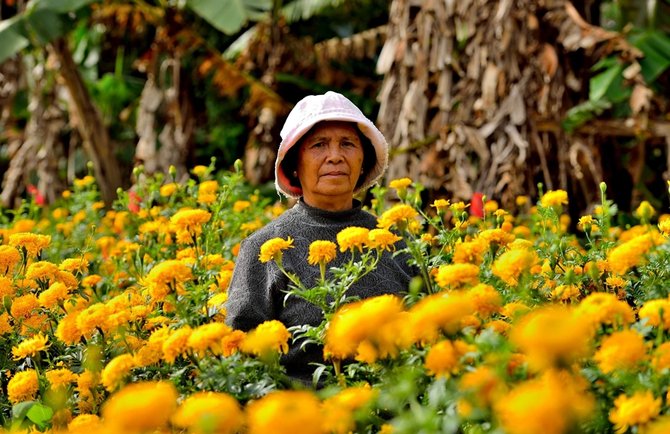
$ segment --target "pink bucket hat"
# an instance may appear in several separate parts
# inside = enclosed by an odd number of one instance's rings
[[[375,125],[346,97],[336,92],[329,91],[322,95],[310,95],[300,100],[290,112],[280,133],[282,140],[278,150],[275,166],[275,184],[278,191],[289,197],[297,198],[302,196],[302,189],[298,186],[291,185],[289,178],[284,172],[281,164],[288,151],[317,123],[323,121],[348,121],[356,124],[362,134],[369,139],[375,151],[376,157],[376,162],[373,168],[363,175],[366,177],[354,194],[371,186],[380,178],[386,169],[388,162],[388,145],[383,135]]]

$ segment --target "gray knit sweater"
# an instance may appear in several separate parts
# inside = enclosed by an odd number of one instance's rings
[[[300,200],[296,205],[271,222],[242,241],[228,293],[226,322],[234,328],[247,331],[266,321],[275,319],[280,321],[287,327],[306,324],[317,326],[324,317],[319,308],[293,295],[284,301],[289,282],[273,261],[263,264],[258,259],[261,245],[267,240],[277,237],[294,239],[293,248],[284,251],[282,263],[287,271],[295,273],[307,288],[315,286],[320,274],[318,266],[309,265],[307,261],[309,246],[313,241],[322,240],[336,241],[336,235],[343,229],[350,226],[358,226],[372,229],[376,227],[377,221],[373,215],[361,209],[361,204],[356,201],[354,209],[338,212],[331,212],[311,207]],[[386,294],[401,294],[406,292],[410,280],[414,273],[408,264],[406,255],[393,255],[385,251],[376,269],[363,277],[348,290],[347,295],[365,298]],[[287,355],[282,357],[282,362],[291,376],[310,382],[314,367],[310,363],[323,362],[322,347],[307,345],[300,349],[300,342],[293,342]],[[340,267],[351,257],[347,254],[338,252],[337,258],[328,265]]]

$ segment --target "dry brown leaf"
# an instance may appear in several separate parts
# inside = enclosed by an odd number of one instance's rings
[[[644,110],[648,110],[650,105],[650,100],[653,94],[651,90],[645,86],[641,84],[636,84],[632,92],[629,100],[629,104],[634,115],[638,114]]]
[[[558,68],[558,57],[555,48],[551,45],[545,42],[538,58],[539,63],[544,75],[545,82],[549,82],[555,75]]]

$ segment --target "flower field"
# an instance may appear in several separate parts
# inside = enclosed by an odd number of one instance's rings
[[[285,211],[277,196],[264,196],[245,183],[240,171],[214,172],[212,167],[196,166],[188,182],[178,184],[169,176],[144,177],[132,193],[122,192],[109,211],[101,204],[94,177],[79,178],[55,205],[46,208],[32,202],[0,215],[0,371],[0,423],[7,432],[139,433],[160,432],[225,433],[576,433],[670,433],[670,297],[670,218],[643,201],[625,226],[602,184],[600,205],[573,225],[564,213],[569,199],[563,190],[547,191],[539,198],[518,197],[516,210],[502,210],[490,199],[473,215],[470,204],[441,199],[422,204],[420,186],[407,179],[392,180],[388,188],[376,187],[369,211],[378,216],[378,229],[347,228],[334,239],[314,242],[305,261],[321,270],[319,285],[310,289],[281,264],[283,250],[292,248],[292,239],[272,239],[261,246],[259,261],[275,261],[293,283],[286,296],[307,298],[326,312],[322,325],[289,330],[277,321],[266,322],[247,334],[224,325],[226,293],[241,239]],[[363,300],[347,300],[347,287],[373,269],[384,251],[407,255],[418,272],[404,298],[389,295]],[[290,380],[278,361],[294,336],[323,343],[326,363],[315,370],[316,389]],[[344,268],[330,269],[329,263],[339,254],[351,258]]]

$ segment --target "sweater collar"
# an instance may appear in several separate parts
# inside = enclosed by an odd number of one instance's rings
[[[310,217],[315,218],[337,221],[341,221],[352,218],[360,213],[362,209],[362,203],[358,200],[354,199],[352,208],[347,210],[339,211],[330,211],[310,206],[304,202],[303,198],[301,197],[296,204],[296,209],[300,212]]]

